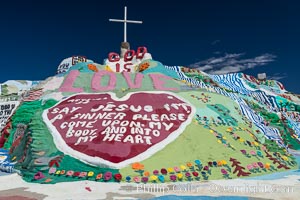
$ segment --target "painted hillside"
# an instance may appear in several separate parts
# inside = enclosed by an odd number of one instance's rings
[[[293,153],[300,149],[300,100],[298,96],[286,91],[281,83],[271,80],[260,81],[251,76],[241,73],[221,75],[212,75],[182,66],[167,66],[153,59],[145,47],[139,47],[136,53],[132,50],[121,59],[117,53],[110,53],[104,64],[98,64],[81,56],[73,56],[62,61],[57,70],[57,74],[42,81],[8,81],[0,85],[1,97],[0,170],[12,173],[19,173],[27,182],[44,183],[51,183],[85,180],[104,182],[121,182],[152,183],[242,178],[259,176],[299,168]]]

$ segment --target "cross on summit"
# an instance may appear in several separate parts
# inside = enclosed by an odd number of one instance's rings
[[[109,19],[109,21],[114,22],[120,22],[124,23],[124,40],[121,44],[121,54],[120,52],[121,57],[124,57],[125,52],[130,49],[130,45],[127,41],[127,23],[143,24],[142,23],[144,22],[140,21],[127,20],[127,8],[125,5],[124,10],[124,18],[123,20],[119,19]]]
[[[127,40],[127,23],[130,23],[141,24],[144,22],[140,21],[127,20],[127,8],[125,5],[124,10],[124,18],[123,20],[117,19],[109,19],[109,21],[114,22],[123,22],[124,24],[124,41],[126,44]]]

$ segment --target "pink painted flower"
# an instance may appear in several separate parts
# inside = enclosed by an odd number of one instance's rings
[[[81,178],[83,178],[87,176],[87,172],[81,172],[79,176]]]
[[[112,173],[110,172],[105,172],[104,176],[104,180],[107,181],[109,181],[112,177]]]
[[[175,165],[174,170],[176,173],[180,172],[180,168],[176,166]]]
[[[253,163],[252,164],[253,168],[259,168],[258,164],[255,162]]]
[[[261,149],[262,151],[266,151],[268,149],[263,145],[262,144]]]
[[[134,182],[139,183],[140,182],[140,178],[137,176],[136,175],[133,179]]]
[[[252,170],[253,168],[252,164],[248,164],[247,167],[248,170]]]
[[[207,171],[209,170],[209,167],[208,166],[204,166],[204,168],[203,169]]]
[[[54,167],[52,167],[50,168],[48,173],[50,174],[54,174],[56,172],[56,168]]]
[[[67,170],[66,176],[72,176],[74,173],[74,171],[70,170],[68,172]]]
[[[250,154],[254,156],[256,155],[256,152],[253,150],[252,151],[251,149]]]

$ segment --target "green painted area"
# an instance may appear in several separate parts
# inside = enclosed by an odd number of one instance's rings
[[[195,119],[175,141],[167,145],[163,151],[158,152],[151,157],[141,162],[145,167],[144,171],[149,171],[151,175],[154,170],[158,170],[177,167],[184,165],[189,162],[193,163],[194,170],[200,173],[204,171],[203,169],[198,171],[194,161],[198,159],[206,166],[209,162],[225,160],[228,166],[210,167],[211,171],[211,175],[207,174],[209,180],[216,179],[224,179],[224,175],[221,173],[221,169],[232,169],[228,176],[232,178],[237,178],[237,174],[232,174],[233,170],[231,166],[230,158],[234,158],[238,160],[245,169],[244,172],[249,172],[247,165],[254,163],[260,162],[264,164],[270,163],[273,169],[265,170],[261,169],[255,172],[252,169],[252,174],[249,176],[256,176],[271,173],[275,171],[283,171],[283,169],[277,169],[275,165],[266,157],[266,153],[261,149],[263,144],[259,141],[265,141],[263,134],[252,131],[252,129],[238,117],[239,123],[234,125],[238,127],[227,126],[209,123],[203,124]],[[191,103],[197,107],[200,113],[202,109],[206,104],[192,97],[191,94],[198,95],[202,92],[183,92],[178,94],[186,99]],[[135,171],[129,166],[120,170],[121,173],[132,178],[136,176],[141,177],[139,173]],[[280,160],[292,169],[294,169],[298,166],[290,162],[294,159],[285,152],[282,152],[282,156],[287,156],[289,160],[287,161]],[[238,116],[237,112],[234,108],[235,106],[235,102],[229,102],[233,105],[225,105],[233,109],[231,111],[234,115]],[[256,155],[256,156],[250,154],[251,151],[257,152],[258,151],[261,153],[262,157]],[[212,98],[212,102],[219,101],[223,101],[225,97],[220,98]],[[170,181],[171,172],[164,176],[166,181]],[[213,130],[223,137],[221,139],[210,132]],[[187,167],[187,171],[181,173],[189,172],[192,173],[193,169]],[[245,150],[249,156],[244,155],[240,150]],[[230,132],[228,131],[228,128],[232,128],[237,129]],[[277,152],[279,148],[275,148],[273,152]],[[222,107],[222,109],[227,111],[226,107]],[[238,139],[233,135],[236,135],[240,138]],[[200,180],[205,179],[201,176]],[[214,96],[215,94],[207,94]]]
[[[217,113],[218,113],[219,117],[219,119],[223,121],[224,120],[227,125],[230,126],[237,126],[237,120],[230,116],[230,110],[229,110],[221,104],[211,104],[206,106],[208,106],[208,107]]]
[[[91,166],[84,163],[59,151],[54,143],[53,138],[46,125],[41,119],[43,111],[57,103],[53,100],[49,100],[42,105],[42,101],[25,102],[16,110],[16,114],[12,117],[13,124],[13,128],[9,137],[9,141],[5,144],[5,148],[10,149],[13,160],[17,161],[15,168],[21,171],[24,180],[31,182],[46,183],[53,183],[69,181],[76,181],[88,178],[87,177],[81,178],[72,176],[68,177],[66,174],[60,175],[53,175],[48,173],[52,162],[56,170],[65,170],[65,172],[71,170],[75,172],[93,172],[93,176],[89,177],[90,180],[95,180],[96,176],[101,173],[110,172],[114,174],[118,173],[118,170]],[[28,127],[24,135],[19,142],[13,142],[13,136],[19,123],[27,124]],[[34,175],[38,172],[42,172],[45,176],[45,178],[38,180],[34,180]],[[113,177],[112,179],[108,181],[114,181]],[[104,181],[101,179],[97,181]]]

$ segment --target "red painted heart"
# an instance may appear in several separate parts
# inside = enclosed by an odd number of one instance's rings
[[[139,92],[135,93],[131,93],[119,100],[113,93],[95,94],[80,94],[72,96],[60,102],[43,113],[43,117],[53,135],[55,143],[58,149],[74,157],[94,165],[105,166],[116,168],[121,168],[133,162],[137,162],[145,159],[163,148],[169,143],[175,139],[182,133],[186,126],[190,123],[194,113],[193,107],[181,98],[172,93],[164,92]]]

